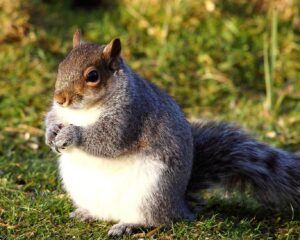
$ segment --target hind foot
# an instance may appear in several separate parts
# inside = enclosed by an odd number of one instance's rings
[[[70,219],[75,219],[75,218],[80,220],[83,221],[92,221],[94,220],[92,216],[91,217],[87,210],[82,209],[78,208],[77,209],[70,213],[69,215]]]
[[[120,223],[113,225],[110,229],[107,236],[121,236],[125,234],[129,235],[130,234],[134,231],[133,230],[141,226],[137,224]]]

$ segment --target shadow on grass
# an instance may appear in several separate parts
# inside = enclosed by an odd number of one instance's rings
[[[289,228],[293,228],[295,226],[299,226],[300,213],[291,208],[278,211],[272,210],[257,204],[254,200],[241,198],[234,196],[236,197],[226,199],[218,197],[214,197],[203,210],[203,211],[198,214],[198,221],[205,223],[213,220],[214,223],[209,231],[218,231],[224,233],[230,231],[235,231],[241,234],[247,234],[247,232],[255,233],[258,236],[262,237],[262,235],[266,237],[276,238],[277,235],[285,234]],[[292,231],[287,233],[294,238],[291,239],[298,239],[300,233]]]

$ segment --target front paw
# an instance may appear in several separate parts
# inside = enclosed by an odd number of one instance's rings
[[[50,126],[46,128],[45,141],[46,144],[52,148],[55,146],[53,146],[54,144],[54,140],[57,135],[59,132],[63,127],[63,125],[61,124],[51,124]]]
[[[53,142],[54,147],[57,152],[60,152],[61,149],[64,149],[69,146],[76,144],[78,141],[78,131],[77,127],[73,125],[69,125],[61,129],[55,138]]]

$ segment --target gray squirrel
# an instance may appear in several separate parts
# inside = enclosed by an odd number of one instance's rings
[[[196,214],[188,200],[194,192],[217,185],[224,186],[230,190],[245,184],[249,185],[255,198],[263,204],[280,208],[292,205],[295,209],[300,207],[300,156],[258,142],[242,130],[226,123],[204,122],[189,123],[175,101],[164,92],[151,83],[143,79],[128,67],[121,56],[121,42],[116,38],[106,45],[101,45],[85,42],[78,30],[73,34],[73,49],[59,65],[52,107],[47,114],[45,121],[46,125],[46,143],[56,152],[60,154],[59,167],[63,185],[74,203],[75,211],[70,216],[85,219],[95,219],[118,222],[109,229],[109,235],[118,236],[131,233],[135,228],[156,226],[182,220],[195,220]]]

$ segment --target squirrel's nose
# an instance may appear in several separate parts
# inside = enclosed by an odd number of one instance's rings
[[[59,93],[55,93],[54,96],[54,100],[59,104],[65,106],[69,105],[69,99],[68,95],[63,93],[64,92],[57,92]]]

